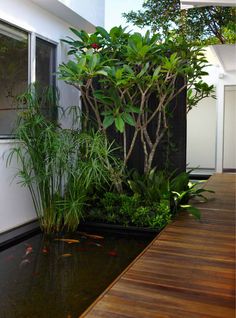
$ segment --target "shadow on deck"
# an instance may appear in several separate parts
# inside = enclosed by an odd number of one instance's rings
[[[235,279],[235,189],[236,174],[215,174],[207,182],[206,187],[216,192],[208,202],[197,206],[201,209],[202,217],[200,222],[183,213],[172,223],[165,228],[160,234],[144,251],[108,288],[88,309],[81,317],[92,318],[114,318],[129,317],[142,318],[146,317],[159,318],[184,318],[193,318],[197,317],[206,318],[233,318],[235,313],[235,299],[234,295]]]

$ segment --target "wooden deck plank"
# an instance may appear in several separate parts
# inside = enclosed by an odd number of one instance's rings
[[[213,189],[217,193],[209,195],[210,200],[203,204],[195,204],[201,209],[202,217],[200,223],[187,214],[182,214],[172,223],[165,228],[161,233],[141,254],[80,317],[93,318],[97,317],[122,318],[203,318],[233,318],[235,314],[235,197],[236,174],[214,174],[206,184],[206,188]]]

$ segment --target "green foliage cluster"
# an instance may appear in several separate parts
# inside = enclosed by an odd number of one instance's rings
[[[175,176],[168,176],[165,172],[152,169],[150,173],[145,175],[141,175],[134,171],[128,179],[127,184],[128,189],[125,194],[121,194],[113,192],[106,192],[97,202],[96,207],[93,207],[89,213],[88,218],[92,220],[118,224],[129,226],[133,225],[137,226],[161,229],[168,224],[177,213],[182,210],[186,210],[196,218],[200,220],[200,212],[197,208],[193,207],[189,201],[197,198],[205,201],[207,199],[204,195],[205,192],[213,192],[210,190],[198,187],[199,183],[192,183],[190,180],[190,173],[184,172]]]
[[[91,220],[100,221],[110,223],[118,224],[126,226],[131,226],[148,227],[152,228],[161,229],[170,222],[171,218],[171,213],[169,204],[169,200],[162,200],[159,202],[148,203],[139,196],[135,195],[127,194],[122,194],[111,192],[106,192],[96,208],[91,209],[88,215],[88,219]]]
[[[180,0],[148,0],[143,2],[142,10],[128,12],[123,14],[127,21],[132,23],[140,27],[149,27],[154,33],[159,34],[161,40],[171,35],[182,34],[189,43],[194,43],[199,45],[220,44],[218,43],[226,44],[235,43],[236,19],[236,8],[234,7],[206,6],[208,7],[193,8],[188,10],[181,10],[180,5]]]

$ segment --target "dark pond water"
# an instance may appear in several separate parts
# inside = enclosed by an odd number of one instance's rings
[[[150,242],[151,238],[137,237],[106,233],[102,234],[97,231],[92,233],[86,232],[88,234],[92,234],[103,235],[103,239],[94,238],[86,235],[77,233],[72,236],[62,236],[58,238],[74,239],[80,242],[68,242],[60,240],[55,240],[55,237],[46,237],[41,234],[36,235],[18,244],[0,252],[0,318],[77,318],[144,248]]]

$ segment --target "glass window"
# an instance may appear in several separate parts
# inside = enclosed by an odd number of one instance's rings
[[[36,38],[36,81],[40,83],[43,87],[54,86],[55,86],[55,60],[56,46],[53,44],[39,38]]]
[[[55,76],[56,66],[56,46],[53,44],[39,38],[36,38],[36,81],[39,92],[37,92],[42,94],[45,101],[45,94],[49,95],[53,94],[53,100],[50,98],[46,98],[46,102],[41,109],[43,114],[49,119],[56,119],[57,115],[55,106],[56,102]]]
[[[0,94],[0,137],[8,136],[12,133],[17,115],[17,108],[16,97],[27,89],[28,83],[28,35],[24,32],[6,24],[0,22]]]

